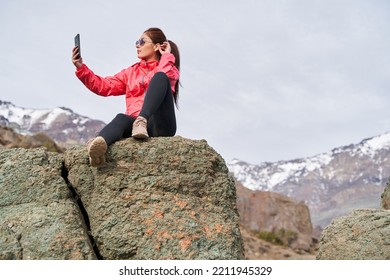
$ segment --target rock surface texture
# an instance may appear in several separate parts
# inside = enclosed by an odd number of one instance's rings
[[[335,260],[390,260],[390,220],[389,199],[390,193],[388,184],[382,196],[382,209],[359,209],[352,212],[348,215],[333,220],[329,226],[325,228],[322,234],[319,249],[316,258],[320,260],[332,259]]]
[[[14,149],[0,151],[0,217],[3,222],[0,229],[0,259],[189,259],[244,259],[244,253],[242,237],[239,228],[235,186],[224,161],[204,140],[197,141],[176,137],[164,138],[151,138],[145,141],[126,139],[111,145],[107,154],[107,165],[99,168],[90,167],[85,147],[75,146],[62,154],[49,153],[43,149],[28,150]]]
[[[59,154],[49,153],[44,149],[34,149],[28,150],[20,148],[17,149],[4,149],[0,153],[0,259],[96,259],[79,209],[73,198],[71,193],[61,175],[62,165],[62,159]]]

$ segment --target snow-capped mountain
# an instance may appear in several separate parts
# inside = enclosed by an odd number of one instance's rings
[[[33,134],[41,132],[46,134],[55,140],[57,143],[62,144],[84,143],[95,135],[104,125],[103,121],[94,120],[78,114],[67,108],[59,107],[52,109],[37,109],[18,107],[9,102],[0,100],[0,125],[13,128],[17,132],[23,134]]]
[[[251,164],[238,160],[234,160],[228,163],[228,167],[238,181],[248,188],[254,190],[270,191],[284,194],[306,203],[310,208],[313,224],[322,226],[326,226],[333,218],[343,215],[356,208],[379,208],[381,195],[390,176],[390,132],[364,140],[359,143],[341,147],[328,152],[311,157],[287,161],[280,161],[271,163],[267,162],[257,165]]]

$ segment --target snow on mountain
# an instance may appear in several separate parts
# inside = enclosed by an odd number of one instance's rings
[[[51,109],[41,109],[25,108],[16,106],[10,102],[0,100],[0,125],[1,125],[13,128],[17,133],[27,134],[44,133],[50,136],[57,142],[62,144],[77,143],[84,142],[91,138],[104,126],[103,122],[97,120],[93,120],[87,117],[77,114],[70,109],[62,107],[59,107]]]
[[[250,164],[236,159],[232,160],[228,165],[229,170],[233,173],[237,180],[241,182],[244,186],[250,189],[255,190],[272,191],[274,187],[284,182],[293,177],[305,176],[310,171],[320,170],[322,166],[328,164],[332,159],[331,153],[325,153],[320,155],[304,159],[300,159],[289,161],[281,161],[273,163],[263,163],[259,165]]]
[[[38,124],[44,130],[50,129],[50,128],[60,116],[65,115],[70,116],[74,113],[69,109],[60,107],[52,109],[35,109],[18,107],[13,104],[9,102],[0,101],[0,116],[2,116],[2,123],[15,126],[23,132],[27,133],[31,130]],[[75,124],[82,124],[88,121],[88,117],[78,116],[78,118],[74,120]]]
[[[248,188],[254,190],[272,191],[277,186],[284,183],[288,180],[292,180],[299,181],[299,178],[305,176],[310,172],[317,172],[321,173],[324,167],[328,165],[335,157],[337,155],[343,153],[349,153],[352,157],[356,156],[360,157],[367,156],[374,158],[375,155],[382,150],[390,150],[390,132],[389,132],[382,135],[364,140],[358,144],[346,146],[334,149],[330,152],[324,153],[311,157],[286,161],[280,161],[272,163],[265,162],[258,165],[246,163],[246,162],[236,159],[227,164],[230,171],[234,174],[235,178]]]
[[[346,150],[344,151],[349,150],[352,155],[358,154],[363,155],[361,156],[366,155],[372,157],[379,151],[383,149],[389,149],[390,147],[390,132],[383,134],[375,137],[363,140],[362,142],[357,145],[348,146],[343,149]],[[334,151],[336,152],[339,150],[337,149]]]
[[[314,224],[325,226],[333,218],[345,213],[351,209],[368,207],[373,208],[379,207],[380,196],[383,191],[390,176],[390,132],[364,140],[359,143],[333,149],[332,151],[306,158],[287,161],[265,162],[258,165],[248,163],[236,159],[227,164],[234,177],[247,188],[254,190],[271,191],[284,194],[306,203],[310,208]]]

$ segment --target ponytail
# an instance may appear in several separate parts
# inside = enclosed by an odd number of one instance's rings
[[[174,55],[175,59],[175,64],[176,68],[180,71],[180,55],[179,50],[176,44],[170,40],[168,40],[169,43],[171,47],[171,53]],[[180,84],[179,79],[176,83],[175,88],[174,98],[176,106],[178,106],[178,101],[179,86]]]

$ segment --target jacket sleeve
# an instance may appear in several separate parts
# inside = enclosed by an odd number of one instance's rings
[[[174,89],[176,84],[179,79],[180,75],[179,71],[174,64],[175,64],[175,58],[173,54],[169,53],[163,53],[161,57],[157,70],[159,72],[163,72],[167,75],[170,80],[171,86],[174,91]]]
[[[88,68],[84,63],[81,67],[76,70],[76,75],[80,80],[87,88],[93,92],[98,95],[105,96],[113,96],[124,95],[126,91],[126,80],[127,74],[126,76],[127,69],[125,69],[113,76],[101,77],[93,73],[93,71]]]

